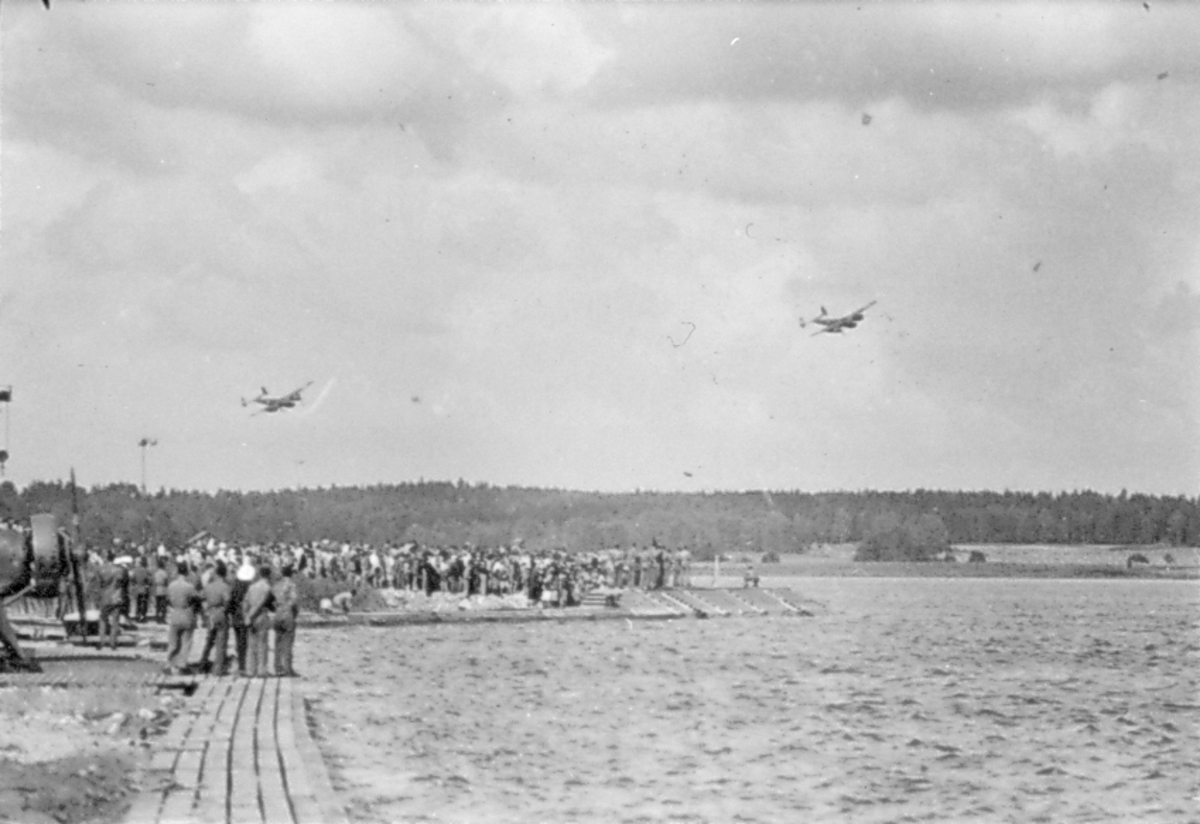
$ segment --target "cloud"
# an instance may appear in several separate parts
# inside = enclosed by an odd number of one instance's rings
[[[188,6],[72,7],[54,20],[18,11],[5,25],[4,268],[13,273],[0,332],[17,381],[52,396],[86,398],[88,422],[74,426],[61,410],[37,418],[39,444],[48,449],[58,425],[81,453],[103,461],[105,430],[176,427],[182,485],[189,460],[211,485],[291,482],[273,456],[303,451],[314,482],[422,475],[607,488],[677,485],[682,466],[703,466],[712,485],[1007,485],[1142,482],[1184,488],[1197,461],[1188,428],[1197,411],[1195,353],[1200,161],[1190,53],[1195,14],[1132,15],[1122,6],[865,6],[561,7]],[[326,388],[308,414],[246,424],[236,398],[262,383],[281,386],[312,378]],[[852,335],[811,338],[796,322],[823,307],[845,311],[879,300]],[[183,452],[201,443],[223,459]]]
[[[612,56],[612,50],[601,46],[588,34],[587,13],[574,8],[525,6],[521,7],[475,7],[454,8],[417,16],[418,25],[453,42],[459,55],[477,74],[498,80],[507,91],[520,97],[561,97],[584,88]]]
[[[1200,32],[1200,21],[1182,5],[1161,6],[1150,16],[1135,5],[1004,3],[981,8],[951,5],[847,4],[796,5],[783,13],[771,5],[709,5],[699,8],[663,4],[597,15],[596,25],[615,45],[616,56],[599,76],[593,90],[598,99],[614,105],[630,100],[659,103],[689,99],[839,99],[854,107],[900,95],[919,108],[979,110],[1014,103],[1050,86],[1091,91],[1116,79],[1154,78],[1163,66],[1193,66],[1192,46]]]

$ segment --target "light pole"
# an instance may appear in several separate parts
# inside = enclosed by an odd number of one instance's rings
[[[141,487],[143,495],[146,494],[146,448],[157,445],[157,439],[144,437],[138,441],[138,445],[141,449]]]
[[[4,439],[3,446],[0,450],[0,477],[3,477],[5,473],[5,466],[9,456],[8,448],[9,430],[9,407],[12,397],[12,385],[0,386],[0,401],[4,406]]]

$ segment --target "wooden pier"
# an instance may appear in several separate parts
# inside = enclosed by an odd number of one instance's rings
[[[175,824],[185,822],[212,824],[337,824],[348,819],[334,792],[322,759],[308,729],[301,692],[292,678],[203,677],[194,680],[196,688],[185,710],[173,721],[164,738],[156,744],[150,768],[150,787],[138,796],[125,820],[129,824]],[[186,684],[188,678],[176,678],[171,681]]]

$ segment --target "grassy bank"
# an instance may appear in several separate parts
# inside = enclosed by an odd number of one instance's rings
[[[754,563],[755,570],[764,580],[786,578],[843,577],[1034,578],[1177,579],[1190,580],[1200,578],[1200,549],[1192,547],[1064,545],[956,545],[954,562],[854,562],[855,546],[850,544],[818,546],[806,553],[782,556],[778,563]],[[738,585],[748,557],[738,556],[732,562],[721,563],[720,586]],[[694,567],[693,580],[702,587],[712,582],[711,563]],[[1143,556],[1149,563],[1126,564],[1132,555]],[[980,563],[967,560],[977,551],[987,559]]]
[[[764,564],[757,567],[764,585],[771,585],[774,579],[833,577],[992,578],[1050,578],[1073,579],[1081,578],[1191,580],[1200,579],[1200,568],[1194,567],[1187,568],[1177,567],[1171,569],[1140,566],[1128,569],[1111,565],[1084,564],[960,563],[825,562],[805,565],[795,564]],[[694,577],[698,585],[704,585],[712,578],[703,575]]]

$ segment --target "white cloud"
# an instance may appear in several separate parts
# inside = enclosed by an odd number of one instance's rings
[[[258,163],[246,173],[234,177],[234,183],[243,194],[251,195],[263,189],[271,188],[296,189],[319,180],[320,172],[313,157],[306,152],[295,149],[287,149],[274,153]]]
[[[418,39],[409,33],[402,17],[386,5],[341,3],[333,4],[259,4],[246,8],[247,46],[268,73],[265,79],[247,79],[252,86],[267,86],[290,101],[317,109],[340,110],[350,105],[359,110],[393,105],[395,100],[417,93],[428,83],[432,57]]]
[[[521,97],[568,94],[586,86],[612,54],[589,35],[584,20],[587,12],[579,7],[524,5],[470,6],[420,16],[421,22],[451,36],[461,58],[479,74],[499,80],[508,91]]]

